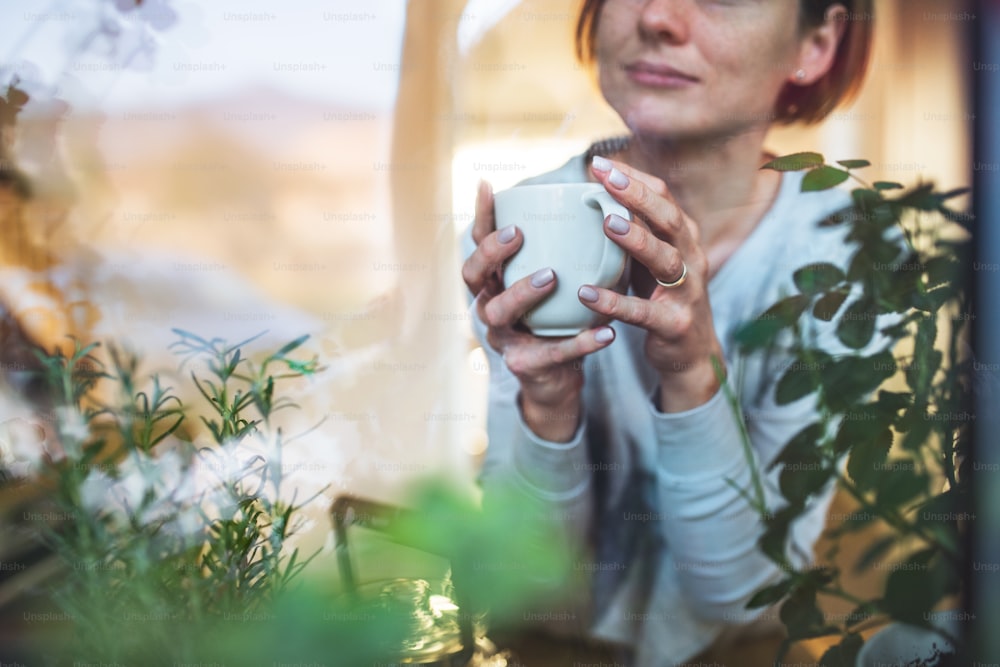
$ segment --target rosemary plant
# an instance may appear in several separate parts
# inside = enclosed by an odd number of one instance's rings
[[[59,453],[49,456],[39,472],[54,491],[49,497],[64,520],[45,528],[42,534],[68,567],[51,594],[62,612],[73,621],[74,636],[63,648],[77,659],[125,661],[156,655],[183,662],[203,658],[208,636],[220,633],[220,623],[270,617],[272,608],[310,560],[285,544],[296,528],[298,511],[311,500],[283,499],[282,431],[271,426],[275,411],[295,404],[275,393],[276,382],[316,374],[318,362],[295,360],[291,355],[306,339],[298,338],[255,364],[240,351],[250,340],[233,345],[177,330],[176,351],[185,356],[184,362],[201,361],[207,373],[190,375],[208,409],[201,419],[212,439],[207,443],[188,427],[188,406],[155,376],[142,389],[137,377],[138,359],[117,349],[109,350],[109,368],[94,355],[97,345],[76,346],[71,354],[38,352],[47,384],[52,390]],[[100,384],[112,384],[111,404],[104,404]]]

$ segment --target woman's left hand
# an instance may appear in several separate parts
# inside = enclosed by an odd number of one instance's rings
[[[632,212],[632,222],[613,215],[605,219],[605,234],[633,257],[633,277],[639,262],[650,273],[654,289],[646,296],[630,296],[588,285],[580,288],[580,301],[596,312],[645,329],[648,333],[645,346],[646,358],[660,376],[660,409],[665,412],[677,412],[694,408],[708,401],[720,389],[712,360],[714,356],[723,365],[721,346],[715,333],[707,289],[709,269],[707,258],[700,244],[699,227],[675,204],[664,181],[618,162],[595,157],[592,173],[613,197]],[[673,288],[662,285],[678,282]]]

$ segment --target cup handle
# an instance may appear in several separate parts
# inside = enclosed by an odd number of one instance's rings
[[[605,236],[604,250],[595,283],[601,286],[613,286],[619,281],[625,269],[626,262],[625,252],[615,243]],[[628,209],[614,199],[605,190],[601,189],[584,194],[581,200],[584,204],[593,208],[599,208],[602,214],[602,220],[613,213],[627,220],[631,220],[631,215]]]

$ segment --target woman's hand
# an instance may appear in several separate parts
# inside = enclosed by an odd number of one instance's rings
[[[612,196],[633,213],[632,222],[610,215],[605,221],[605,233],[633,258],[633,284],[640,288],[643,276],[637,274],[636,261],[648,270],[647,289],[637,289],[638,296],[621,295],[613,291],[590,286],[581,287],[580,300],[594,311],[645,329],[648,333],[645,348],[646,357],[660,376],[660,409],[665,412],[677,412],[694,408],[708,401],[720,388],[712,361],[713,357],[723,364],[721,346],[716,336],[707,292],[708,262],[699,242],[699,227],[675,204],[664,181],[617,162],[595,156],[591,169],[594,175]]]
[[[542,267],[532,275],[515,283],[505,290],[502,277],[504,264],[520,249],[523,239],[520,230],[512,226],[496,232],[492,189],[483,181],[478,192],[472,235],[477,247],[463,265],[462,276],[471,293],[476,297],[475,305],[479,318],[487,327],[487,343],[503,356],[504,362],[520,383],[520,407],[526,423],[537,436],[548,441],[565,442],[572,439],[580,420],[580,394],[583,386],[582,357],[605,347],[614,340],[614,331],[609,327],[595,328],[567,338],[543,338],[532,335],[520,322],[522,316],[554,290],[558,278],[550,268]]]

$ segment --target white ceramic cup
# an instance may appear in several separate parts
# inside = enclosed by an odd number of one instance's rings
[[[504,269],[505,288],[541,269],[552,268],[557,278],[557,288],[523,317],[523,323],[538,337],[572,336],[601,323],[602,317],[582,304],[577,295],[579,288],[586,284],[622,291],[627,281],[628,255],[604,234],[603,221],[609,214],[616,214],[628,220],[631,216],[628,210],[612,198],[601,185],[590,183],[565,183],[517,186],[495,194],[495,213],[497,230],[515,224],[523,233],[523,244]]]

